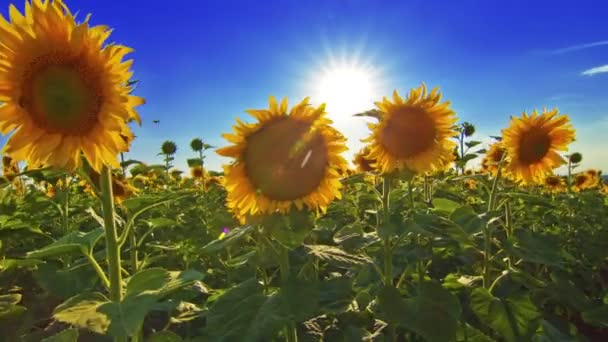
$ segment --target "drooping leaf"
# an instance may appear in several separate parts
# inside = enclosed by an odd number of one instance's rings
[[[254,230],[253,226],[246,226],[244,227],[238,227],[232,230],[222,239],[217,239],[211,242],[206,245],[201,249],[201,253],[206,254],[212,254],[217,253],[222,250],[238,242],[243,240]]]
[[[337,247],[324,245],[305,245],[308,254],[321,260],[329,263],[336,267],[349,268],[355,266],[362,265],[372,262],[367,257],[360,255],[349,253]]]
[[[73,297],[56,307],[53,313],[53,317],[57,320],[66,323],[104,335],[111,322],[107,315],[98,311],[99,307],[109,301],[103,294],[95,292],[96,293],[84,293]]]
[[[472,292],[471,299],[471,307],[474,312],[480,321],[497,332],[499,336],[509,342],[513,342],[529,340],[537,329],[541,315],[528,296],[524,294],[519,294],[513,295],[507,298],[498,298],[493,296],[487,289],[481,288],[477,288]]]
[[[59,267],[54,263],[45,263],[39,265],[35,271],[33,271],[33,275],[39,286],[58,298],[66,299],[81,293],[90,291],[98,281],[98,276],[89,264],[84,264],[68,268],[63,268]]]
[[[55,258],[65,256],[76,253],[90,253],[97,242],[103,235],[104,231],[101,227],[86,233],[78,231],[74,231],[67,234],[58,240],[49,245],[37,250],[26,253],[26,258],[40,259]]]

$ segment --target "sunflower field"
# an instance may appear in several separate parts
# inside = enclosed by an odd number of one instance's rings
[[[146,101],[133,94],[132,60],[123,60],[131,48],[108,43],[110,28],[77,21],[62,0],[31,0],[22,14],[11,4],[9,18],[0,17],[0,132],[9,137],[2,151],[2,176],[0,180],[0,341],[438,341],[608,341],[608,184],[598,169],[580,170],[583,154],[567,150],[577,135],[567,114],[549,108],[515,117],[487,149],[476,136],[474,124],[461,121],[437,88],[414,87],[403,97],[397,92],[378,101],[375,109],[354,115],[353,120],[372,117],[365,145],[351,163],[343,157],[347,139],[333,127],[323,105],[313,107],[307,98],[293,104],[270,97],[268,108],[246,110],[254,122],[237,121],[231,133],[222,134],[227,144],[217,150],[198,137],[191,141],[192,156],[187,165],[174,165],[178,146],[170,140],[160,146],[158,164],[144,164],[128,152],[134,136],[129,125],[142,122],[136,109]],[[204,154],[214,152],[231,160],[220,173],[207,170]]]

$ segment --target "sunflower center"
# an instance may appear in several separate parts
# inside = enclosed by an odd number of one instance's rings
[[[263,126],[260,130],[248,137],[245,155],[245,162],[247,175],[256,189],[272,200],[286,201],[299,199],[313,192],[318,187],[325,176],[326,169],[328,162],[328,154],[323,136],[311,129],[310,123],[289,118],[280,118]]]
[[[519,148],[520,154],[520,160],[525,163],[533,163],[541,161],[549,151],[551,144],[551,139],[545,131],[535,127],[522,135]]]
[[[408,106],[403,106],[389,117],[384,128],[381,132],[380,137],[380,141],[387,151],[394,156],[398,158],[407,158],[414,157],[428,150],[434,143],[436,139],[436,126],[435,122],[424,109]]]
[[[25,75],[24,79],[20,104],[31,116],[35,123],[51,132],[56,133],[79,135],[87,134],[94,126],[97,121],[97,117],[101,108],[101,100],[99,88],[99,82],[94,72],[83,66],[77,61],[59,58],[55,55],[48,58],[41,58],[34,61]]]

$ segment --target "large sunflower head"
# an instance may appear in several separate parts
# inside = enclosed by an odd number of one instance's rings
[[[454,126],[457,120],[454,112],[449,108],[450,102],[440,103],[441,95],[435,87],[429,94],[426,87],[423,83],[420,87],[412,89],[405,100],[394,90],[392,101],[386,98],[375,104],[382,113],[379,123],[368,125],[372,132],[370,136],[362,141],[370,143],[370,150],[368,158],[376,161],[376,168],[382,173],[389,173],[397,169],[407,168],[422,173],[429,171],[442,170],[448,167],[454,158],[453,151],[456,145],[452,138],[458,134]]]
[[[550,192],[556,193],[557,192],[561,192],[565,190],[566,190],[566,180],[562,177],[555,175],[550,175],[545,178],[544,183],[545,188]]]
[[[123,61],[124,56],[132,51],[129,47],[113,44],[103,45],[111,33],[107,26],[89,26],[88,17],[78,24],[62,0],[34,0],[25,4],[25,15],[21,14],[14,6],[10,6],[10,23],[0,16],[0,100],[0,132],[6,135],[13,131],[4,148],[14,159],[25,160],[32,165],[55,166],[71,170],[81,165],[81,151],[92,167],[99,171],[105,163],[118,168],[117,153],[128,150],[128,145],[120,136],[121,132],[129,132],[127,122],[131,120],[140,121],[134,107],[144,103],[142,98],[129,95],[132,89],[128,82],[132,75],[129,69],[133,60]]]
[[[243,223],[248,215],[271,214],[277,212],[288,213],[294,206],[301,209],[305,206],[311,209],[324,211],[334,198],[339,198],[341,185],[339,170],[347,169],[347,161],[339,155],[346,150],[345,139],[340,133],[330,126],[331,121],[325,117],[325,106],[313,107],[308,104],[308,97],[288,111],[286,97],[278,104],[274,97],[270,97],[270,109],[250,110],[246,111],[259,121],[248,125],[237,119],[237,125],[233,126],[235,134],[223,134],[224,138],[234,144],[217,150],[218,154],[236,159],[232,164],[224,166],[224,185],[228,193],[227,198],[228,206]]]
[[[553,170],[566,162],[557,152],[567,150],[568,146],[575,138],[575,132],[567,115],[558,115],[558,110],[554,109],[550,111],[545,110],[539,115],[535,110],[530,116],[525,113],[519,118],[512,117],[509,128],[503,130],[503,138],[502,142],[508,153],[509,161],[506,168],[513,177],[523,183],[541,183],[547,175],[551,174]]]
[[[358,171],[363,172],[369,172],[374,170],[373,163],[374,165],[374,160],[370,159],[366,156],[370,153],[370,149],[368,145],[361,150],[357,153],[355,154],[353,162],[355,166],[356,166]]]
[[[498,170],[500,163],[504,161],[506,149],[504,147],[500,142],[494,142],[489,148],[481,163],[481,168],[482,172],[487,172],[492,174],[496,174]]]

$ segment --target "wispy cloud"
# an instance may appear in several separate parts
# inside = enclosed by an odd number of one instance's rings
[[[551,51],[552,54],[561,54],[580,50],[601,46],[608,45],[608,40],[604,40],[602,41],[598,41],[590,43],[571,46]]]
[[[580,74],[587,76],[592,76],[601,73],[608,73],[608,64],[604,65],[596,67],[584,71]]]

